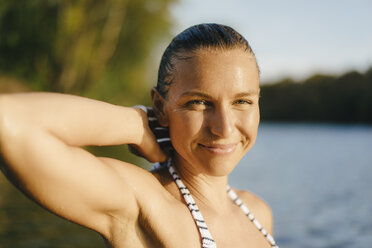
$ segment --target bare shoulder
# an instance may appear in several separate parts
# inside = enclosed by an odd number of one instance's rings
[[[271,234],[272,234],[272,232],[273,218],[271,209],[267,203],[261,198],[255,194],[249,191],[245,190],[236,190],[236,192],[241,200],[243,201],[250,211],[266,230]]]

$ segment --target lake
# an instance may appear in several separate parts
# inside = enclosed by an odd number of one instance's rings
[[[262,197],[272,208],[274,216],[274,236],[280,247],[293,248],[339,248],[350,247],[354,248],[371,247],[372,240],[372,127],[359,125],[268,123],[262,123],[255,146],[247,154],[230,176],[230,184],[238,188],[248,189]],[[0,174],[0,248],[16,247],[21,248],[73,247],[74,248],[103,247],[103,243],[97,234],[60,219],[45,211],[19,193]]]
[[[355,125],[301,124],[277,124],[263,123],[260,127],[256,143],[239,164],[230,177],[230,184],[239,188],[246,188],[257,194],[267,201],[273,210],[274,218],[274,235],[280,247],[293,248],[339,248],[350,247],[354,248],[371,247],[372,237],[372,127]]]

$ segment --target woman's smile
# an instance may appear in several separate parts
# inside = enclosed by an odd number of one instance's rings
[[[228,144],[199,144],[200,146],[209,152],[214,154],[217,155],[226,155],[231,153],[234,152],[238,144],[239,143],[230,143]]]

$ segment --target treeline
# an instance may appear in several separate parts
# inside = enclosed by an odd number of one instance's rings
[[[303,81],[295,81],[288,78],[276,83],[263,85],[261,87],[261,95],[260,104],[262,121],[293,121],[316,122],[364,123],[372,124],[372,67],[364,73],[353,71],[344,74],[340,76],[320,75],[315,75]]]
[[[84,0],[73,1],[51,0],[38,0],[34,1],[20,0],[18,1],[0,1],[0,92],[11,92],[28,90],[39,91],[51,91],[81,95],[118,104],[128,105],[140,102],[148,103],[148,92],[160,58],[155,58],[155,52],[166,37],[170,37],[170,32],[173,26],[173,20],[170,14],[170,6],[179,0],[108,0],[104,1]]]

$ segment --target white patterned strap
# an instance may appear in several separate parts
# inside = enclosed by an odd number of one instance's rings
[[[249,210],[246,206],[237,195],[230,186],[227,186],[227,191],[230,197],[234,202],[234,203],[238,205],[241,209],[247,216],[258,229],[264,236],[269,243],[270,243],[272,248],[279,248],[276,244],[273,238],[262,226],[254,216]]]
[[[202,248],[217,248],[216,244],[209,231],[203,217],[196,204],[188,189],[187,188],[183,183],[175,170],[171,164],[170,160],[168,160],[168,169],[170,173],[178,187],[189,209],[198,228],[201,236],[202,244]]]
[[[180,191],[188,207],[199,230],[201,236],[202,242],[202,248],[217,248],[216,244],[209,231],[202,215],[189,191],[182,181],[173,167],[170,158],[167,162],[167,166],[169,171]],[[241,209],[258,229],[263,235],[270,244],[272,248],[279,248],[276,244],[273,238],[262,226],[246,206],[240,199],[230,186],[227,186],[227,190],[228,194],[235,204],[237,204]]]

